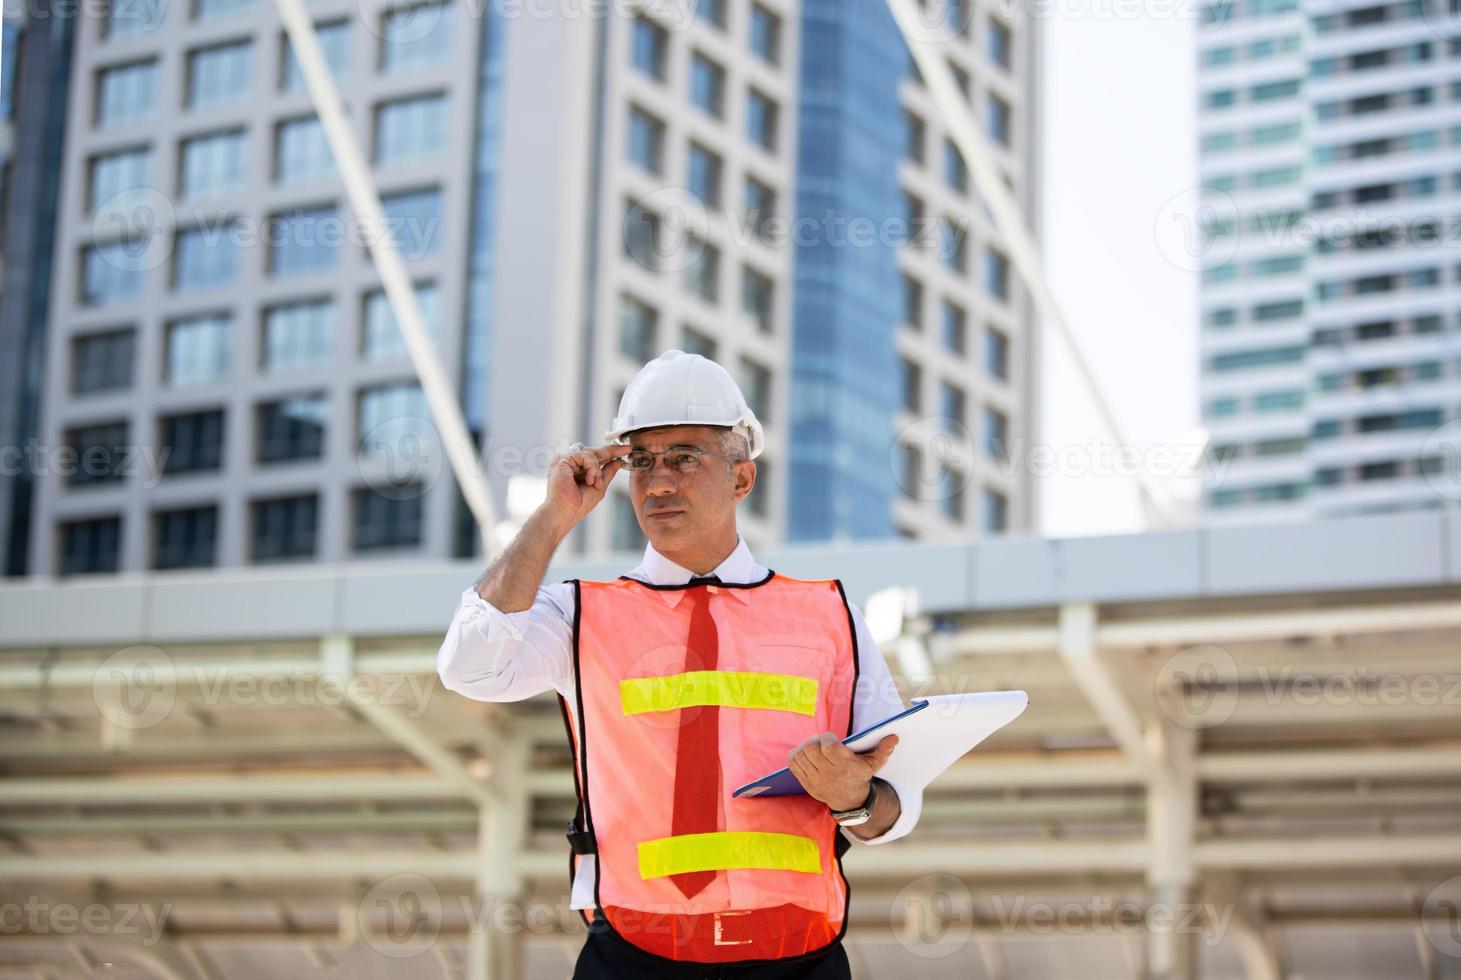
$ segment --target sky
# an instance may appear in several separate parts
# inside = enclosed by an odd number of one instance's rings
[[[1160,450],[1170,446],[1175,459],[1193,458],[1197,423],[1196,276],[1172,239],[1173,227],[1190,205],[1196,183],[1196,4],[1141,0],[1141,6],[1109,0],[1062,0],[1033,6],[1045,16],[1042,245],[1053,291],[1130,445],[1140,452],[1144,467],[1158,477],[1172,470]],[[1049,327],[1043,335],[1041,430],[1035,442],[1066,453],[1041,491],[1040,533],[1056,536],[1135,532],[1144,526],[1133,480],[1093,474],[1108,471],[1114,447],[1076,373],[1070,353]]]

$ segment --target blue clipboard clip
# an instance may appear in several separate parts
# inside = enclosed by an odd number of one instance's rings
[[[733,798],[766,796],[805,795],[805,791],[796,777],[787,767],[741,786],[732,793]],[[845,738],[842,743],[855,751],[865,751],[873,745],[857,746],[853,744],[867,738],[895,722],[927,707],[930,702],[926,699],[913,701],[910,707]]]

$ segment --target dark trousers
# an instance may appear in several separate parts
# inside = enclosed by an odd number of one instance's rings
[[[572,980],[851,980],[849,959],[841,941],[835,942],[829,950],[812,958],[747,965],[729,964],[701,965],[678,963],[648,953],[634,946],[612,929],[592,928],[578,958]]]

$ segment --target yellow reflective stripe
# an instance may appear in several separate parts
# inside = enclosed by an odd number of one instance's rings
[[[818,846],[811,838],[782,833],[738,831],[681,835],[645,841],[638,843],[639,868],[642,879],[696,871],[751,868],[819,873],[821,869]]]
[[[692,671],[667,676],[621,680],[621,701],[624,714],[630,715],[647,712],[666,711],[703,705],[718,705],[738,708],[783,710],[808,715],[815,713],[818,685],[817,679],[792,675],[731,671]]]

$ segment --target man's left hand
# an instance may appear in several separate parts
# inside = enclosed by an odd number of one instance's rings
[[[886,763],[898,741],[898,735],[885,736],[870,752],[855,754],[832,733],[826,732],[807,739],[791,750],[788,756],[789,768],[810,796],[822,802],[835,812],[859,808],[867,799],[872,778]]]

